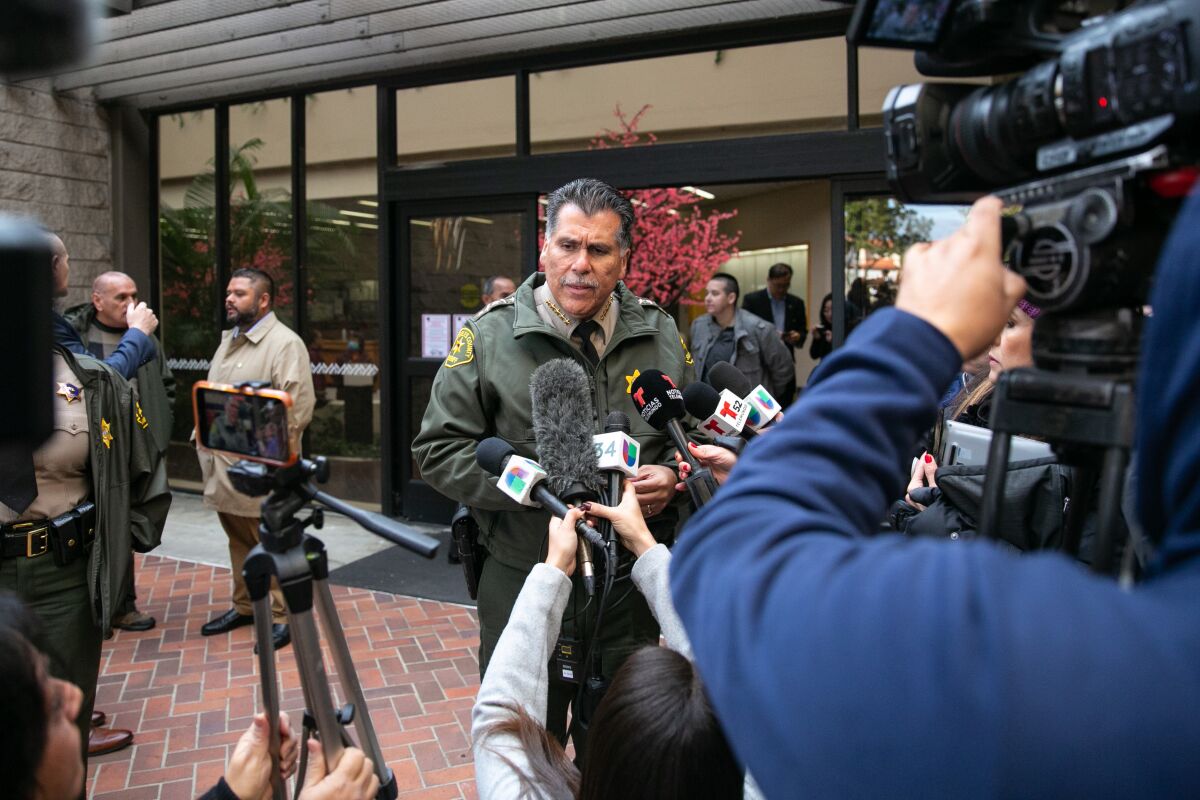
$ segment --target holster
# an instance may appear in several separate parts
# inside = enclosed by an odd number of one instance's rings
[[[88,545],[95,539],[95,525],[96,521],[95,504],[89,501],[81,504],[75,508],[51,520],[49,541],[55,562],[58,566],[67,566],[86,554]]]
[[[456,551],[463,569],[464,577],[470,598],[477,599],[479,583],[487,552],[479,543],[479,528],[468,507],[460,505],[451,520],[451,532],[452,546]]]

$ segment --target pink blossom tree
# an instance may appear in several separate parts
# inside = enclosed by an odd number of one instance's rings
[[[633,204],[635,216],[632,232],[633,249],[625,283],[637,295],[651,299],[663,307],[670,307],[677,303],[688,305],[698,303],[692,296],[701,293],[712,275],[737,252],[741,231],[728,235],[719,230],[720,222],[737,216],[737,210],[699,209],[700,196],[678,188],[650,188],[622,192]],[[619,127],[607,129],[590,141],[589,150],[652,145],[658,140],[654,134],[637,130],[650,105],[644,105],[635,115],[627,116],[618,105],[614,112]]]

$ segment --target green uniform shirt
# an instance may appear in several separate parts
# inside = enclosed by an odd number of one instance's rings
[[[639,417],[630,398],[631,384],[642,369],[659,369],[672,377],[681,388],[693,379],[692,361],[672,317],[653,302],[633,296],[622,283],[618,283],[619,318],[597,367],[591,367],[568,339],[541,320],[534,305],[533,292],[546,278],[539,272],[524,281],[515,294],[486,307],[457,334],[452,351],[436,375],[427,409],[412,449],[423,479],[444,495],[471,507],[481,529],[481,542],[494,558],[511,567],[528,571],[540,559],[549,519],[547,512],[518,505],[496,489],[495,479],[475,464],[476,444],[493,435],[509,441],[520,455],[536,459],[529,390],[532,372],[547,360],[568,357],[576,359],[591,378],[595,410],[594,433],[603,433],[603,422],[610,410],[625,412],[631,419],[631,433],[641,446],[641,464],[674,465],[674,447],[665,431],[656,431]]]

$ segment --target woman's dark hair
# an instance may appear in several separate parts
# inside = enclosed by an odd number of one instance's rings
[[[988,402],[995,385],[989,378],[989,372],[985,370],[972,376],[967,383],[951,401],[948,419],[959,420],[965,416],[972,408],[980,409]]]
[[[5,782],[5,796],[21,800],[29,800],[35,796],[37,768],[42,759],[47,737],[48,724],[42,658],[31,642],[40,638],[34,619],[19,599],[9,593],[0,593],[0,706],[5,712],[5,724],[0,727],[0,772]]]
[[[712,710],[701,681],[691,662],[674,650],[653,646],[639,649],[620,667],[593,718],[588,744],[589,751],[579,795],[580,799],[619,798],[623,800],[689,798],[742,798],[744,778]]]
[[[665,647],[647,646],[631,655],[617,672],[591,722],[586,765],[582,777],[557,740],[521,708],[512,708],[513,717],[492,727],[486,734],[506,733],[517,737],[533,775],[521,775],[524,796],[536,796],[534,786],[549,797],[571,796],[587,800],[618,797],[622,800],[689,798],[742,798],[744,778],[711,708],[697,672],[687,658]]]

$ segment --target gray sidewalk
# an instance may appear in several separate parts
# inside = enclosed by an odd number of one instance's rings
[[[160,546],[153,551],[153,555],[229,568],[230,564],[227,539],[214,512],[204,507],[201,496],[174,489],[173,500]],[[325,545],[331,570],[392,547],[391,543],[363,529],[350,519],[334,512],[326,511],[324,528],[317,530],[309,528],[308,532],[316,535]],[[414,530],[436,535],[446,527],[416,523],[403,523]]]

